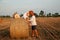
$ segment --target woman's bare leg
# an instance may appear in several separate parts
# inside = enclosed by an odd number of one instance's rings
[[[36,36],[38,37],[39,36],[38,33],[37,29],[35,29]]]
[[[36,31],[32,30],[32,35],[34,38],[34,32]]]

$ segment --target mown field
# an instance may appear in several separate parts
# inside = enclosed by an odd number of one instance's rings
[[[38,23],[37,27],[39,34],[39,38],[35,38],[34,36],[34,38],[30,36],[27,38],[14,39],[11,39],[9,35],[9,33],[8,29],[9,31],[10,21],[12,21],[12,18],[5,18],[1,19],[0,17],[0,40],[60,40],[60,17],[38,17],[37,20],[37,25]],[[31,34],[30,33],[30,35],[31,35]]]

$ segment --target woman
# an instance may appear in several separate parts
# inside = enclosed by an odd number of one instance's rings
[[[38,37],[38,32],[36,28],[37,27],[36,18],[33,11],[29,11],[30,16],[31,17],[29,21],[31,22],[31,27],[32,27],[32,36],[34,37],[35,36]],[[36,33],[34,34],[34,33]],[[37,34],[35,35],[35,34]]]

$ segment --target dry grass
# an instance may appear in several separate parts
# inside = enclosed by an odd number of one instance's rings
[[[60,40],[60,17],[52,18],[53,17],[48,18],[44,17],[41,17],[37,18],[37,25],[38,23],[37,28],[38,29],[40,38],[38,39],[39,38],[35,38],[34,36],[34,38],[30,36],[27,38],[14,39],[12,39],[10,38],[8,29],[5,28],[9,28],[10,22],[12,19],[3,19],[2,23],[1,21],[0,24],[0,40],[40,40],[40,39],[43,40]],[[30,34],[31,36],[31,33]]]

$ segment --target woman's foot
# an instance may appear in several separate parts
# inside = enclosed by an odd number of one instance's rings
[[[36,34],[36,38],[39,38],[38,34],[37,36]]]
[[[32,37],[35,37],[33,34]]]

